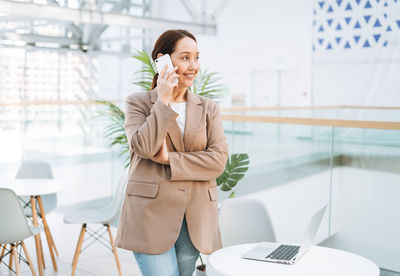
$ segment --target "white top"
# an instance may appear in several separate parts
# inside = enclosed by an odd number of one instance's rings
[[[56,193],[67,188],[67,186],[53,179],[27,178],[28,179],[9,179],[0,181],[0,188],[7,188],[13,190],[17,196],[31,196],[51,194]]]
[[[178,118],[177,116],[176,120],[181,131],[182,136],[184,136],[185,125],[186,119],[186,102],[170,102],[170,106],[177,114],[178,112]]]
[[[376,264],[366,258],[344,251],[325,247],[315,246],[311,246],[308,252],[293,265],[281,264],[251,260],[241,258],[242,255],[256,246],[258,244],[242,244],[223,248],[215,252],[209,256],[207,264],[207,276],[237,276],[249,275],[256,276],[263,276],[267,275],[282,276],[375,276],[379,276],[379,270]]]

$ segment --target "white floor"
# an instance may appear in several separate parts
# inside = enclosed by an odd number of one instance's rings
[[[49,225],[51,229],[59,255],[57,259],[58,272],[54,272],[46,239],[43,233],[41,237],[44,249],[46,270],[44,276],[58,276],[71,275],[72,267],[71,268],[72,260],[80,230],[80,225],[68,225],[63,223],[61,214],[52,213],[47,216]],[[114,257],[111,251],[98,242],[96,242],[81,253],[78,263],[75,276],[103,276],[118,275]],[[118,249],[118,253],[120,258],[123,275],[136,276],[140,276],[140,273],[132,253],[125,250]],[[26,242],[31,258],[34,259],[34,265],[37,272],[37,264],[35,247],[33,238],[28,238]],[[22,275],[32,275],[27,265],[21,263]],[[0,275],[14,275],[8,271],[4,264],[0,266]],[[93,228],[96,229],[97,225],[93,225]],[[114,227],[113,234],[117,230]],[[8,262],[8,256],[6,261]]]

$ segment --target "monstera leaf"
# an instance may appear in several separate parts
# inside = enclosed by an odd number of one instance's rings
[[[231,154],[227,161],[224,173],[216,179],[217,184],[221,190],[226,192],[231,191],[244,176],[248,169],[249,161],[248,154]],[[234,197],[235,192],[233,190],[229,197]]]

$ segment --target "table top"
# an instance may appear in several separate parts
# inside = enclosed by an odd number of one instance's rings
[[[7,188],[12,190],[19,196],[31,196],[51,194],[56,193],[62,190],[66,189],[67,186],[54,179],[27,178],[25,179],[4,179],[0,180],[0,188]]]
[[[321,275],[328,276],[332,275],[349,276],[379,276],[379,268],[371,261],[365,258],[345,251],[324,247],[316,246],[312,246],[307,253],[294,264],[290,265],[273,263],[261,261],[251,260],[241,258],[242,255],[256,246],[258,244],[245,244],[227,247],[220,249],[209,256],[207,267],[207,276],[249,275],[256,276],[274,275],[277,276],[306,276]]]

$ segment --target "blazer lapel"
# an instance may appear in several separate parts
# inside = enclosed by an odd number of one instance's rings
[[[183,142],[185,150],[190,151],[191,147],[191,143],[194,139],[195,137],[194,136],[199,125],[200,120],[202,115],[203,108],[201,104],[201,102],[198,96],[189,90],[187,92],[187,96],[186,103],[187,101],[186,111],[186,115],[185,130]]]
[[[167,131],[167,133],[173,145],[178,152],[184,152],[184,145],[182,135],[179,127],[176,121],[176,120],[172,123],[171,123]],[[158,97],[157,91],[157,87],[150,92],[151,94],[151,101],[154,105]]]

